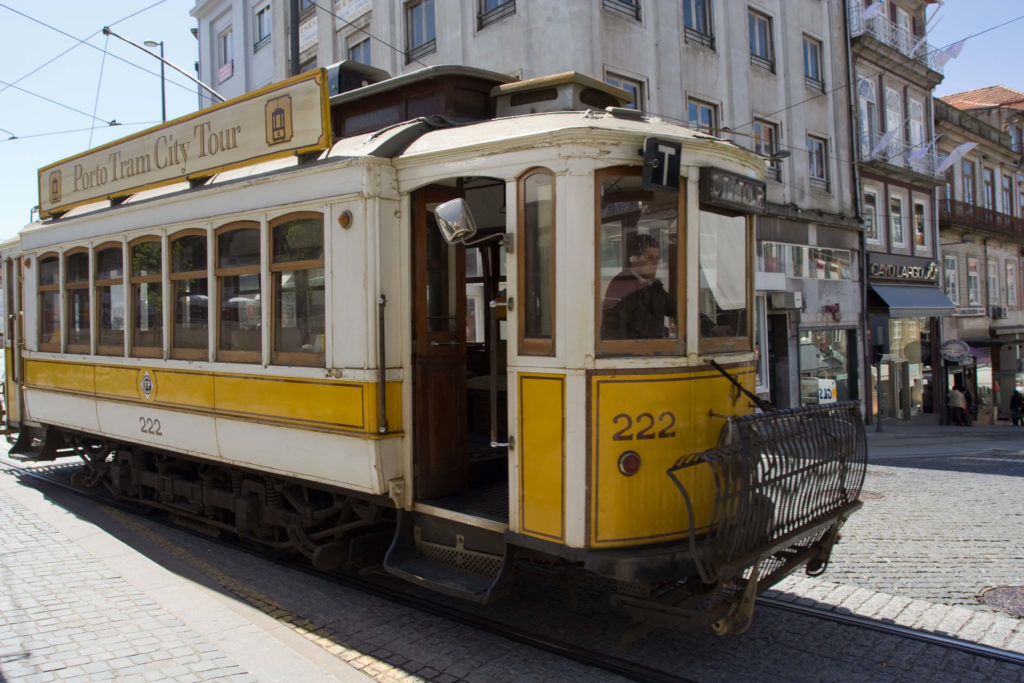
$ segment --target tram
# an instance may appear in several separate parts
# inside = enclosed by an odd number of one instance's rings
[[[40,219],[2,247],[8,428],[19,434],[11,455],[26,460],[83,459],[75,481],[284,552],[302,554],[320,569],[374,567],[431,590],[483,603],[507,593],[523,566],[538,564],[606,582],[613,600],[642,624],[724,632],[742,631],[750,621],[754,596],[795,570],[823,571],[844,521],[858,508],[866,461],[863,425],[855,403],[776,411],[753,394],[753,215],[765,209],[764,159],[731,143],[627,108],[629,93],[575,72],[524,81],[469,67],[437,66],[394,78],[368,67],[345,62],[285,81],[39,169]]]

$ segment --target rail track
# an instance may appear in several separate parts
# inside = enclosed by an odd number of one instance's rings
[[[689,679],[676,673],[648,666],[636,661],[583,647],[518,625],[502,622],[466,609],[459,603],[449,603],[432,594],[418,594],[414,589],[370,575],[343,573],[324,574],[293,560],[274,559],[243,543],[219,539],[234,549],[260,557],[262,561],[276,563],[294,571],[306,572],[325,580],[439,617],[629,679],[643,681],[685,681]],[[760,607],[787,612],[840,625],[844,628],[872,631],[1002,663],[1024,666],[1024,654],[1000,649],[946,635],[928,632],[817,607],[796,604],[768,597],[761,597],[756,600]],[[102,492],[79,488],[69,483],[73,474],[80,467],[74,463],[27,466],[0,460],[0,471],[14,472],[132,514],[139,514],[138,506],[119,502]],[[158,516],[148,518],[151,522],[182,530],[182,526],[169,519]],[[184,532],[201,535],[208,540],[209,536],[185,526]]]

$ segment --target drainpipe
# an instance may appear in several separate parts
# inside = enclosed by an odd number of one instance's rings
[[[842,6],[844,14],[843,19],[844,32],[846,40],[850,123],[849,130],[851,149],[852,199],[857,218],[863,223],[859,171],[857,163],[858,150],[857,141],[857,130],[858,114],[852,50],[852,38],[850,28],[850,0],[844,0]],[[866,236],[863,228],[860,233],[861,273],[861,334],[862,370],[860,374],[864,388],[864,398],[865,422],[870,425],[873,405],[872,395],[871,354],[871,344],[869,344],[869,324],[867,312],[867,281],[868,277]]]

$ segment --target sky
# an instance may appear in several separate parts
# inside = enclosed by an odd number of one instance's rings
[[[132,42],[164,41],[164,58],[193,76],[199,46],[191,31],[197,23],[189,14],[195,0],[0,0],[0,240],[12,237],[35,216],[30,212],[38,203],[37,172],[40,167],[161,123],[161,84],[159,59],[102,31],[104,26]],[[930,5],[929,42],[933,50],[967,39],[959,56],[944,65],[945,80],[934,90],[937,97],[997,84],[1024,91],[1024,71],[1013,47],[1024,33],[1024,0],[946,0],[942,6]],[[197,86],[170,68],[164,69],[168,121],[192,112],[198,107]]]

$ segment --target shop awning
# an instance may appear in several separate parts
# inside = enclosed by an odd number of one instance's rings
[[[931,286],[896,285],[884,285],[870,284],[868,307],[888,307],[890,317],[896,318],[919,317],[935,317],[951,314],[956,307],[939,288]]]

